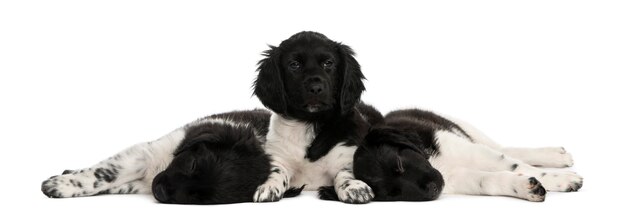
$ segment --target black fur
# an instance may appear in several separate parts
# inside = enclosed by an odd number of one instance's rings
[[[447,119],[432,112],[418,109],[405,109],[401,110],[392,111],[385,116],[386,123],[391,123],[391,125],[398,126],[413,126],[413,129],[419,130],[420,133],[426,131],[433,132],[433,133],[437,130],[446,130],[459,133],[463,136],[467,138],[472,141],[471,137],[461,128],[455,123]],[[400,124],[405,123],[407,124]]]
[[[442,191],[444,184],[443,178],[439,171],[433,168],[428,161],[429,156],[424,149],[419,146],[424,144],[416,144],[407,138],[407,134],[392,128],[386,127],[381,125],[372,129],[365,138],[361,145],[357,150],[354,156],[354,173],[356,178],[363,181],[371,187],[375,194],[374,201],[429,201],[438,198]],[[323,187],[318,190],[318,195],[321,199],[330,200],[336,200],[336,195],[333,187]],[[415,138],[412,140],[419,140]]]
[[[438,147],[435,140],[435,132],[439,130],[445,130],[453,132],[472,140],[469,135],[453,122],[431,112],[417,109],[395,110],[386,115],[384,119],[384,124],[379,123],[368,134],[355,154],[353,167],[356,178],[365,182],[373,189],[375,196],[374,200],[397,201],[424,201],[436,199],[442,191],[444,182],[440,172],[433,168],[428,161],[429,157],[438,155]],[[318,195],[323,199],[336,200],[336,195],[333,187],[324,187],[319,189]]]
[[[160,202],[165,203],[188,204],[216,204],[246,202],[251,202],[254,192],[259,185],[266,181],[270,172],[270,161],[268,156],[264,153],[257,135],[264,137],[267,132],[270,113],[264,110],[252,110],[254,111],[234,112],[211,116],[227,119],[236,123],[250,124],[250,126],[236,126],[220,123],[206,123],[189,127],[186,132],[186,136],[174,153],[175,157],[166,170],[157,175],[153,182],[152,189],[154,197]],[[295,188],[290,195],[295,196],[300,192]]]
[[[268,133],[269,125],[270,113],[265,109],[256,109],[252,110],[240,111],[236,111],[225,113],[212,115],[208,117],[215,118],[221,118],[225,119],[230,120],[236,123],[246,123],[251,124],[255,131],[261,136],[265,137]]]
[[[254,93],[266,107],[286,118],[294,119],[312,124],[316,132],[316,137],[308,149],[306,157],[311,161],[315,161],[327,154],[329,150],[339,142],[345,142],[349,145],[356,145],[366,133],[369,126],[355,107],[360,101],[360,97],[365,88],[363,82],[364,77],[356,60],[352,49],[345,45],[331,40],[322,34],[314,32],[300,32],[283,41],[278,47],[270,46],[270,50],[264,53],[265,58],[260,61],[258,69],[259,73],[254,85]]]
[[[438,146],[435,140],[435,132],[441,130],[453,132],[472,141],[471,137],[455,123],[432,112],[416,109],[395,110],[385,116],[385,126],[374,129],[368,135],[362,146],[356,151],[354,166],[355,176],[371,186],[376,196],[375,200],[432,200],[437,198],[443,190],[444,182],[440,172],[432,167],[428,161],[429,157],[438,155]],[[371,165],[375,162],[379,165]]]

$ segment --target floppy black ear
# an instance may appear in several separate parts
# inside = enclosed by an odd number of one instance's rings
[[[368,134],[365,138],[364,142],[368,144],[375,145],[387,144],[390,145],[402,148],[409,149],[419,152],[420,151],[415,144],[411,143],[406,137],[406,136],[399,131],[395,129],[384,127],[378,128],[372,128]]]
[[[258,64],[258,75],[254,83],[254,94],[257,96],[264,106],[277,113],[284,113],[286,109],[286,103],[284,86],[281,75],[281,71],[279,61],[280,57],[278,48],[270,45],[270,49],[263,53],[264,59],[260,60]]]
[[[342,78],[342,84],[339,97],[340,106],[342,114],[344,114],[352,110],[353,107],[360,101],[360,97],[365,88],[362,80],[365,78],[361,71],[360,66],[357,61],[354,57],[354,52],[349,46],[339,43],[338,49],[341,56],[343,60],[343,65],[342,69],[343,73]]]
[[[201,133],[201,134],[187,138],[183,141],[182,145],[181,145],[174,151],[173,155],[176,156],[180,154],[180,153],[189,149],[195,146],[202,146],[204,147],[206,146],[202,144],[200,145],[198,143],[206,142],[213,143],[218,142],[221,140],[216,135],[208,133]]]
[[[251,152],[261,152],[263,151],[260,144],[257,139],[252,130],[249,130],[249,132],[239,135],[237,135],[239,139],[234,139],[236,140],[234,146],[233,144],[233,149],[242,151]]]

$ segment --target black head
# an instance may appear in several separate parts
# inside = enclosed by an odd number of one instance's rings
[[[259,73],[254,85],[254,93],[266,107],[277,113],[301,120],[314,120],[324,116],[349,113],[359,101],[362,93],[365,89],[362,81],[364,77],[350,47],[331,40],[322,34],[314,32],[299,32],[283,42],[277,47],[272,47],[264,53],[265,58],[260,61],[258,69]]]
[[[201,129],[192,129],[174,155],[174,159],[166,169],[154,178],[152,186],[153,195],[160,202],[178,204],[212,204],[250,202],[257,187],[265,181],[270,172],[269,159],[263,152],[252,131],[247,129],[225,125],[212,125]]]
[[[373,190],[375,195],[375,200],[382,201],[426,201],[433,200],[439,197],[444,185],[443,178],[439,171],[432,167],[423,151],[412,143],[399,131],[393,129],[380,127],[372,129],[365,138],[363,144],[356,150],[354,161],[354,173],[356,178],[361,180],[368,184]]]

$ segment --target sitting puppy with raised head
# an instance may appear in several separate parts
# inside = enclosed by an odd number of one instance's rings
[[[352,171],[353,154],[370,127],[367,119],[359,107],[360,97],[365,88],[362,81],[364,77],[350,47],[332,40],[319,33],[313,32],[300,32],[267,51],[264,59],[259,62],[259,73],[254,86],[254,93],[266,107],[274,112],[270,120],[270,126],[265,147],[266,152],[271,155],[273,169],[278,170],[271,173],[268,180],[257,189],[254,200],[258,202],[278,201],[282,198],[283,194],[290,185],[297,187],[305,185],[307,190],[316,190],[321,186],[334,186],[341,201],[348,203],[368,203],[373,197],[372,189],[366,184],[354,178]]]

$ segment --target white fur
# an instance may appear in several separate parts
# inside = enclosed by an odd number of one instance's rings
[[[443,176],[445,176],[446,180],[443,193],[467,194],[472,195],[512,196],[510,197],[517,197],[531,201],[543,201],[545,197],[531,192],[541,185],[539,184],[532,184],[529,176],[527,176],[506,171],[501,171],[493,172],[476,170],[465,168],[456,168],[449,171]]]
[[[484,144],[472,142],[465,137],[449,131],[437,131],[435,136],[439,151],[439,154],[430,158],[431,164],[442,173],[445,182],[444,193],[502,195],[513,196],[534,201],[542,201],[536,195],[525,193],[535,189],[533,185],[529,185],[529,178],[534,177],[539,180],[545,189],[549,191],[565,191],[582,183],[582,178],[574,173],[563,171],[549,171],[539,169],[528,164],[521,160],[512,157],[502,151]],[[473,138],[486,139],[484,135],[477,135],[476,131],[463,129]],[[530,157],[532,152],[527,150],[523,152],[519,150],[516,155]],[[528,187],[528,190],[519,190],[524,187]]]
[[[345,146],[342,142],[333,147],[328,154],[313,163],[305,157],[308,148],[315,136],[312,126],[308,124],[294,120],[287,119],[277,114],[273,114],[270,121],[269,131],[266,139],[265,150],[271,156],[273,168],[279,168],[281,173],[272,173],[266,183],[258,187],[255,197],[255,202],[274,201],[273,194],[267,192],[275,189],[282,194],[286,189],[281,182],[286,181],[289,187],[299,187],[306,184],[305,190],[315,190],[322,186],[328,186],[332,185],[337,188],[347,180],[356,182],[349,188],[341,188],[337,192],[341,201],[347,201],[358,194],[355,194],[355,188],[362,189],[371,193],[371,189],[364,183],[360,184],[354,180],[354,176],[352,172],[352,162],[354,153],[356,150],[356,146]],[[352,201],[363,203],[368,202],[374,195],[369,196],[360,196],[361,200],[354,198]],[[344,190],[350,189],[349,193]]]
[[[445,118],[451,120],[470,136],[475,143],[485,145],[493,149],[498,150],[509,156],[534,166],[549,167],[557,168],[570,167],[573,165],[573,160],[571,154],[567,153],[562,147],[523,148],[519,148],[503,147],[478,129],[466,122],[446,115]]]
[[[570,167],[573,166],[573,159],[571,154],[566,152],[563,147],[552,147],[530,148],[505,147],[497,149],[510,156],[523,161],[528,164],[539,167],[558,168]]]
[[[53,177],[43,182],[42,187],[46,187],[49,192],[55,191],[49,196],[60,197],[65,197],[88,196],[104,192],[109,193],[150,193],[152,181],[157,174],[166,169],[172,160],[174,151],[185,137],[186,130],[191,127],[206,123],[214,123],[225,124],[233,126],[241,126],[233,121],[216,118],[204,118],[195,121],[182,128],[177,129],[162,137],[156,140],[137,144],[91,167],[80,170],[76,170],[71,173]],[[118,172],[115,180],[108,182],[96,179],[94,174],[98,168],[109,168],[114,167]]]

